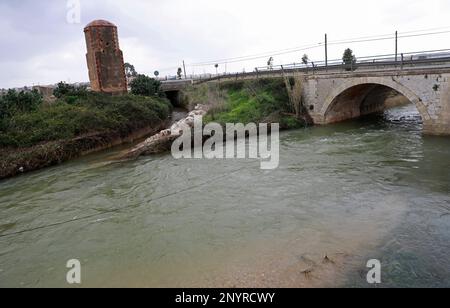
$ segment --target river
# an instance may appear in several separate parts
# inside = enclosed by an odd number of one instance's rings
[[[321,127],[315,127],[281,133],[280,167],[272,171],[261,171],[259,162],[250,160],[174,160],[169,154],[143,158],[128,162],[115,162],[113,158],[121,148],[92,155],[54,167],[0,182],[0,287],[69,287],[66,281],[66,262],[71,259],[79,259],[82,265],[82,287],[332,287],[368,287],[366,261],[377,258],[382,264],[382,287],[450,287],[450,138],[422,137],[420,120],[414,106],[393,109],[382,115]]]

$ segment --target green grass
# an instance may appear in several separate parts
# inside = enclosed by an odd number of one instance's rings
[[[114,97],[95,93],[88,93],[79,97],[73,96],[61,98],[56,102],[48,106],[42,105],[38,108],[29,112],[18,112],[0,122],[0,147],[15,148],[31,147],[45,142],[70,139],[88,134],[110,132],[121,136],[125,136],[135,130],[147,126],[161,122],[169,116],[171,108],[170,104],[166,99],[128,95]]]
[[[258,80],[229,82],[221,84],[219,89],[215,91],[223,98],[220,104],[213,106],[208,114],[205,118],[205,122],[216,122],[221,124],[232,123],[280,123],[280,127],[284,129],[290,129],[304,127],[304,123],[300,120],[291,115],[292,112],[286,87],[283,79],[262,79]]]

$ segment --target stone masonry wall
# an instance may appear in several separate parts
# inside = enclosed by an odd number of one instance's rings
[[[342,97],[343,92],[347,97],[346,103],[360,104],[362,102],[356,99],[358,94],[364,95],[364,84],[368,88],[377,85],[382,85],[392,88],[407,97],[410,101],[416,105],[424,121],[424,127],[425,133],[441,135],[450,135],[450,73],[434,74],[426,74],[418,72],[410,72],[403,74],[394,74],[386,76],[380,75],[371,76],[369,75],[359,75],[355,73],[351,76],[342,75],[338,76],[314,76],[307,78],[307,82],[304,95],[307,105],[316,124],[325,124],[344,120],[350,118],[352,113],[338,115],[333,109],[337,97]],[[355,92],[353,95],[349,92]]]

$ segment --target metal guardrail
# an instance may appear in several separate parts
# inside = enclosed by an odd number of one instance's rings
[[[269,67],[268,66],[256,68],[254,72],[234,73],[212,75],[208,78],[193,78],[195,83],[200,83],[223,79],[253,77],[262,77],[269,75],[294,72],[310,74],[333,73],[353,72],[360,71],[362,72],[376,70],[385,70],[392,69],[401,70],[426,66],[448,64],[450,68],[450,49],[439,50],[407,53],[399,54],[381,55],[358,58],[356,63],[346,64],[341,60],[332,60],[325,63],[325,61],[313,62],[307,65],[294,63]]]
[[[425,60],[429,60],[450,58],[450,49],[442,49],[440,50],[424,51],[394,54],[390,54],[370,56],[361,57],[357,58],[357,63],[361,65],[370,63],[371,64],[375,63],[379,64],[388,63],[398,63]],[[298,63],[288,64],[273,66],[273,68],[278,70],[282,69],[293,68],[300,69],[310,67],[314,68],[325,67],[334,67],[339,65],[343,65],[343,59],[334,59],[336,60],[320,61],[315,61],[308,63],[308,65]],[[256,68],[256,70],[263,70],[267,69],[267,66]]]

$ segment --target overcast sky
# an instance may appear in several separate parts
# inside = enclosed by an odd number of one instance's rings
[[[450,30],[448,18],[450,11],[450,0],[376,0],[371,1],[351,0],[332,1],[328,0],[301,1],[297,0],[104,0],[81,0],[81,23],[71,23],[67,22],[68,0],[0,0],[0,88],[17,87],[26,85],[55,83],[62,80],[70,82],[87,81],[88,77],[85,55],[86,51],[83,29],[86,24],[95,19],[106,19],[118,25],[120,42],[126,62],[134,64],[138,72],[152,75],[155,70],[160,70],[162,75],[174,75],[182,60],[186,60],[188,73],[215,72],[214,66],[190,66],[194,63],[258,54],[312,44],[318,44],[323,41],[324,33],[328,33],[330,41],[394,33],[397,29],[401,34],[406,32],[433,29],[427,32],[436,32]],[[359,57],[377,54],[394,54],[394,40],[372,42],[330,46],[329,59],[341,58],[344,49],[350,46]],[[404,38],[399,41],[399,52],[406,52],[450,48],[450,33],[422,37]],[[323,60],[325,51],[321,48],[275,56],[275,64],[298,62],[306,52],[313,61]],[[252,71],[255,67],[265,65],[268,57],[251,61],[226,64],[227,71]],[[221,64],[218,70],[225,71],[225,65]]]

